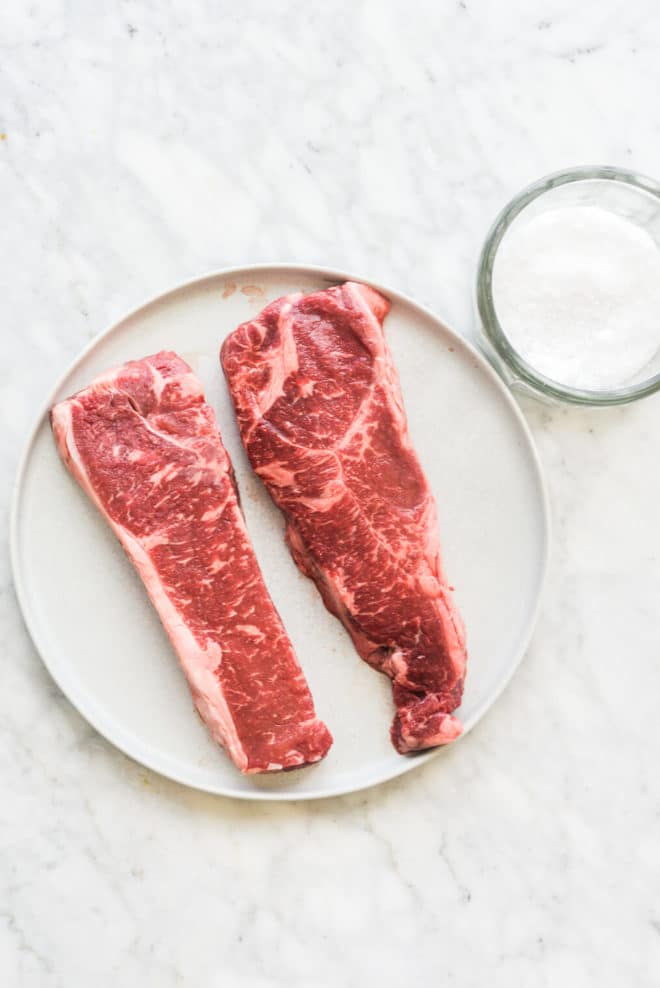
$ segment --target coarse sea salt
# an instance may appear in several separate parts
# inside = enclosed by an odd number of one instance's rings
[[[599,206],[555,207],[524,222],[521,217],[505,234],[496,257],[493,270],[493,301],[498,320],[511,345],[533,369],[561,384],[590,391],[623,386],[637,377],[660,349],[660,251],[650,235],[635,223]]]

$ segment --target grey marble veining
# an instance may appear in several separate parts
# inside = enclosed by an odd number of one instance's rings
[[[414,773],[374,790],[316,804],[246,805],[187,791],[134,765],[97,736],[57,691],[33,649],[17,611],[3,539],[0,573],[1,690],[0,697],[0,969],[7,988],[70,988],[144,985],[315,988],[413,983],[467,987],[654,986],[660,968],[659,717],[660,470],[657,456],[660,403],[652,399],[631,408],[589,412],[524,403],[547,472],[554,516],[554,552],[544,608],[527,660],[491,713],[463,743]],[[149,295],[207,269],[264,260],[295,260],[348,268],[411,293],[470,336],[472,279],[478,247],[494,214],[521,185],[550,170],[578,163],[615,163],[660,175],[660,132],[657,121],[659,18],[654,0],[399,2],[152,2],[24,4],[11,0],[0,9],[0,187],[2,191],[2,333],[0,454],[3,508],[30,420],[54,379],[91,336]]]

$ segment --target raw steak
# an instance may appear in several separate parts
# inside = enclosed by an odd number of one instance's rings
[[[187,364],[174,353],[163,352],[103,373],[84,390],[52,407],[51,420],[58,449],[67,467],[109,523],[141,577],[173,645],[186,676],[196,708],[213,737],[224,747],[240,770],[249,774],[291,768],[323,758],[333,741],[327,729],[315,716],[312,698],[290,642],[266,588],[246,530],[232,470],[210,406],[205,403],[201,385]]]
[[[314,580],[328,609],[344,623],[362,659],[391,678],[397,710],[390,733],[396,750],[405,753],[450,742],[460,734],[463,725],[451,715],[461,702],[466,660],[463,626],[441,570],[435,503],[408,434],[399,381],[381,326],[390,303],[375,291],[361,284],[348,283],[309,295],[295,294],[275,300],[255,319],[242,325],[226,339],[220,356],[235,405],[242,438],[250,460],[287,519],[287,540],[298,567]]]

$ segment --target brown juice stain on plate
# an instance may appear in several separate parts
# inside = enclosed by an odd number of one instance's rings
[[[230,281],[226,281],[224,285],[222,293],[222,298],[225,299],[229,297],[235,293],[237,287],[235,282]]]
[[[256,484],[249,478],[242,486],[242,494],[251,501],[257,501],[259,498],[259,492]]]
[[[241,287],[241,293],[250,298],[257,298],[262,297],[265,293],[264,287],[257,285],[253,284],[249,284]]]

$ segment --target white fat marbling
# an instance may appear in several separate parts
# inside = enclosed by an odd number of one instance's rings
[[[0,817],[0,981],[9,988],[141,987],[318,988],[413,984],[467,988],[652,986],[660,969],[660,717],[660,634],[658,620],[660,581],[660,403],[653,399],[632,407],[596,413],[524,404],[548,472],[554,515],[555,550],[543,613],[527,660],[496,707],[466,741],[418,771],[372,791],[316,804],[250,805],[198,794],[153,776],[109,747],[84,723],[48,678],[20,622],[5,553],[1,564]],[[28,425],[48,386],[92,335],[142,299],[184,278],[222,265],[272,259],[339,265],[404,289],[471,334],[470,295],[477,250],[492,216],[521,185],[550,170],[576,163],[609,162],[660,174],[658,114],[660,20],[654,0],[552,0],[320,3],[316,0],[65,3],[8,1],[0,11],[3,360],[0,364],[2,505]]]

